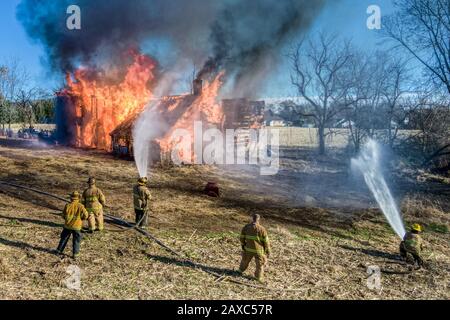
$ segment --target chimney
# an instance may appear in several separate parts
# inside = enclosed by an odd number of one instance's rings
[[[202,90],[203,80],[199,78],[196,78],[193,82],[193,94],[197,96],[202,94]]]

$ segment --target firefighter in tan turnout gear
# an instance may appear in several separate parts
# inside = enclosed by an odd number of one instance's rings
[[[73,246],[72,251],[74,260],[78,257],[80,250],[80,245],[82,237],[81,232],[83,220],[86,220],[88,217],[88,213],[85,208],[80,202],[80,194],[76,191],[70,194],[71,202],[66,205],[62,213],[62,216],[64,220],[64,227],[60,237],[60,241],[55,253],[62,254],[71,236],[72,236]]]
[[[241,244],[243,252],[242,253],[242,258],[239,270],[242,274],[247,269],[252,259],[255,258],[256,266],[255,276],[258,281],[262,283],[264,282],[264,267],[267,261],[267,258],[270,254],[270,245],[268,235],[266,230],[260,223],[260,215],[254,214],[252,218],[252,223],[246,225],[242,230],[240,237]]]
[[[98,231],[103,231],[104,227],[103,207],[106,202],[105,197],[103,193],[96,185],[95,179],[91,177],[87,182],[89,186],[83,193],[82,202],[86,209],[89,213],[88,222],[89,228],[89,232]]]
[[[423,249],[423,241],[420,235],[422,231],[422,226],[416,223],[411,226],[411,230],[405,234],[404,238],[400,245],[400,253],[403,259],[407,260],[409,254],[411,254],[414,260],[414,263],[417,263],[419,267],[424,267],[424,262],[422,258],[421,253]]]
[[[138,179],[138,184],[133,187],[133,194],[134,206],[136,217],[135,219],[136,223],[139,227],[146,226],[148,222],[148,212],[150,204],[151,195],[149,190],[147,186],[148,179],[146,177],[142,177]]]

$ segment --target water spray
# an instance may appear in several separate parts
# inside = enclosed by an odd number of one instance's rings
[[[133,152],[136,165],[139,173],[139,177],[148,177],[148,169],[151,156],[151,142],[161,134],[165,128],[165,124],[157,113],[153,111],[151,102],[139,116],[133,128]]]
[[[384,215],[395,232],[402,239],[406,233],[400,213],[388,186],[380,169],[380,145],[374,140],[370,139],[361,151],[358,157],[351,160],[351,165],[353,170],[358,169],[362,174],[366,183],[377,202]]]
[[[139,173],[139,177],[147,177],[148,173],[148,162],[150,155],[150,137],[146,133],[145,123],[142,123],[141,117],[140,117],[133,128],[133,153],[135,162]]]

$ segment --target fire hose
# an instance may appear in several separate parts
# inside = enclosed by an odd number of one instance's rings
[[[137,225],[144,219],[145,215],[140,219],[136,225],[133,225],[128,222],[124,220],[109,214],[105,213],[104,215],[107,219],[106,221],[120,226],[124,226],[127,228],[122,230],[116,230],[119,231],[127,231],[135,229],[135,230],[149,238],[168,251],[178,256],[182,256],[180,254],[166,245],[161,241],[145,230],[144,230]],[[15,184],[8,182],[0,181],[0,185],[1,184],[17,188],[26,190],[31,191],[35,193],[50,197],[67,203],[68,200],[62,197],[46,192],[33,188]]]
[[[216,277],[216,282],[225,281],[225,280],[235,284],[256,288],[274,291],[301,291],[301,289],[289,289],[271,288],[266,286],[247,283],[234,279],[228,277],[228,276],[206,269],[205,266],[195,262],[185,257],[180,253],[166,245],[166,244],[147,231],[137,225],[143,220],[145,214],[139,222],[134,225],[122,219],[110,214],[104,213],[105,221],[109,223],[124,227],[126,228],[115,232],[134,230],[148,238],[172,254],[182,259],[182,262]],[[0,185],[4,185],[20,189],[26,190],[68,203],[68,200],[62,197],[43,191],[37,189],[16,184],[0,180]]]

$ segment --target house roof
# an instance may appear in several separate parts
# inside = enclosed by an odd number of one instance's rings
[[[110,134],[112,136],[121,135],[119,136],[127,137],[131,135],[134,124],[141,114],[150,108],[155,110],[165,122],[169,127],[173,126],[175,123],[183,114],[186,111],[196,98],[198,96],[190,95],[181,95],[177,96],[170,96],[159,99],[153,101],[145,108],[141,111],[134,114],[129,117],[116,127]]]
[[[131,135],[134,124],[141,114],[150,108],[156,112],[162,121],[166,124],[167,128],[171,128],[178,124],[189,126],[191,124],[192,115],[196,115],[199,111],[197,104],[194,103],[198,96],[194,95],[180,95],[178,96],[168,96],[153,101],[144,109],[140,112],[138,112],[129,117],[114,129],[110,134],[111,136],[115,136],[119,135],[123,137],[130,137]],[[264,102],[249,101],[246,99],[228,99],[222,101],[231,105],[235,104],[241,108],[250,104],[255,103],[263,104]],[[224,112],[229,116],[228,112],[232,111],[225,108]],[[242,103],[246,101],[249,103]],[[187,121],[190,123],[183,123]]]
[[[112,136],[120,135],[125,136],[129,135],[132,131],[132,126],[133,128],[134,123],[141,113],[138,112],[129,117],[115,128],[110,134]]]

